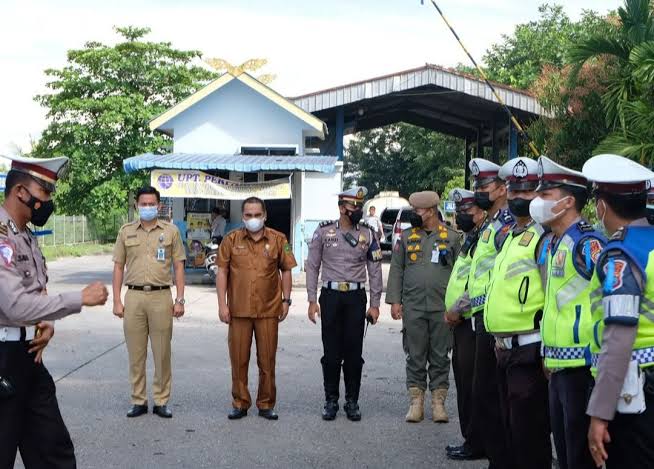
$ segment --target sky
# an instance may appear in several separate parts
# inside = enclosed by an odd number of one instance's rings
[[[110,44],[118,40],[112,26],[149,26],[152,30],[148,40],[172,42],[176,48],[201,50],[205,57],[221,57],[237,65],[250,58],[263,56],[270,62],[264,71],[278,76],[271,86],[285,96],[294,96],[431,63],[446,66],[469,62],[428,0],[422,6],[420,0],[155,0],[0,0],[0,100],[3,110],[0,114],[0,155],[16,153],[17,147],[28,151],[30,139],[36,139],[47,125],[45,110],[32,100],[34,96],[47,90],[44,69],[64,67],[68,50],[83,47],[84,43],[92,40]],[[545,0],[438,0],[439,4],[472,54],[480,60],[485,50],[493,43],[500,41],[503,34],[511,34],[516,25],[538,18],[538,6]],[[571,17],[577,18],[585,8],[605,12],[621,5],[621,0],[559,0]]]

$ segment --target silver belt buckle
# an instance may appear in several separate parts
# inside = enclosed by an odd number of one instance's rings
[[[143,291],[145,292],[149,292],[152,291],[152,287],[148,285],[147,285],[143,287]]]

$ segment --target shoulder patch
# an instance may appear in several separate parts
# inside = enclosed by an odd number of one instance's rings
[[[509,211],[507,210],[503,210],[499,213],[501,213],[501,221],[506,224],[512,223],[515,221],[513,217]]]
[[[534,237],[534,233],[531,231],[525,231],[522,236],[519,242],[519,245],[525,247],[529,246],[530,243]]]
[[[591,238],[588,242],[590,257],[593,263],[596,263],[603,249],[603,247],[599,240],[595,239],[596,238]]]
[[[333,224],[337,222],[334,220],[327,220],[322,222],[318,225],[321,227],[325,227]]]
[[[5,240],[0,243],[0,258],[4,263],[6,267],[11,266],[13,260],[14,250],[13,244],[9,240]]]
[[[609,259],[604,266],[603,270],[606,276],[604,284],[604,289],[605,293],[610,293],[617,290],[623,286],[623,278],[627,265],[627,261],[620,259]]]

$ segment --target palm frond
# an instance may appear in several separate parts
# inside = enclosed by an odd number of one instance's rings
[[[629,59],[629,48],[616,37],[598,36],[592,36],[572,46],[568,54],[569,61],[574,64],[580,63],[584,63],[589,60],[603,55],[607,55],[615,57],[622,61],[627,62]]]

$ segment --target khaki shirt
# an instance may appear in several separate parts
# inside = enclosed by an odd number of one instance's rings
[[[128,285],[145,286],[159,286],[172,285],[172,276],[171,269],[173,262],[186,261],[185,249],[178,228],[171,223],[159,220],[151,230],[146,231],[139,220],[122,226],[119,232],[114,249],[113,262],[126,266],[124,283]]]
[[[366,283],[366,270],[368,271],[371,307],[379,307],[383,285],[381,263],[382,255],[378,240],[374,231],[369,225],[362,223],[348,230],[342,229],[337,221],[327,221],[321,223],[314,233],[312,240],[309,244],[309,251],[306,263],[306,279],[308,298],[308,302],[317,302],[318,278],[321,271],[321,282],[347,282]],[[350,245],[345,238],[346,233],[352,236],[359,242],[354,246]]]
[[[42,320],[55,320],[80,311],[82,307],[82,292],[71,292],[54,295],[46,294],[47,272],[46,263],[35,237],[29,229],[19,230],[4,208],[0,206],[0,327],[16,327],[33,325]]]
[[[461,248],[461,234],[441,223],[430,235],[423,229],[416,229],[412,228],[405,230],[393,249],[386,296],[386,304],[402,304],[405,308],[417,311],[436,312],[445,312],[444,297],[453,266]]]
[[[226,236],[221,243],[217,259],[218,268],[228,269],[227,300],[230,312],[233,317],[267,318],[280,316],[282,312],[282,287],[280,271],[289,271],[297,265],[291,247],[283,233],[266,227],[261,238],[257,241],[253,240],[249,232],[244,228],[233,231]]]

